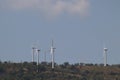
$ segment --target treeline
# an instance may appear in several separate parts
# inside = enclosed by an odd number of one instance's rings
[[[120,80],[120,64],[116,65],[109,65],[105,67],[104,68],[103,64],[88,64],[82,63],[70,64],[67,62],[66,62],[62,64],[56,64],[55,62],[55,67],[53,70],[51,67],[51,63],[43,62],[38,65],[34,62],[35,63],[26,62],[20,63],[4,62],[0,62],[0,80]]]

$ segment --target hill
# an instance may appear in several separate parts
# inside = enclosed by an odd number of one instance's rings
[[[109,66],[105,67],[101,64],[97,65],[99,64],[82,64],[84,63],[78,64],[79,63],[75,64],[70,64],[67,62],[64,63],[59,65],[57,64],[55,64],[55,68],[53,69],[51,69],[51,63],[47,63],[43,62],[37,66],[36,63],[30,63],[26,62],[20,63],[2,62],[0,62],[0,80],[120,80],[120,65],[110,65],[112,66],[108,65]]]

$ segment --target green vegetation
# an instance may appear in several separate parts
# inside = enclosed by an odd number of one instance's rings
[[[111,66],[109,65],[106,67],[103,66],[103,64],[97,65],[99,64],[82,64],[84,63],[78,64],[79,63],[75,64],[70,64],[67,62],[64,63],[59,65],[57,64],[55,64],[55,69],[51,69],[51,63],[47,63],[43,62],[37,66],[36,63],[30,63],[26,62],[22,63],[18,63],[4,62],[0,62],[0,80],[120,80],[120,65],[111,65]]]

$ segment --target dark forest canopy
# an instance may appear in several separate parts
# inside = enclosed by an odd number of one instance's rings
[[[89,64],[79,63],[73,64],[69,64],[69,62],[64,62],[63,64],[59,64],[55,63],[55,67],[53,70],[51,67],[51,63],[43,62],[42,62],[37,66],[38,65],[34,62],[35,63],[27,62],[20,63],[4,62],[0,62],[0,80],[120,80],[120,64],[116,65],[108,65],[105,67],[104,68],[103,64],[95,64],[87,63]]]

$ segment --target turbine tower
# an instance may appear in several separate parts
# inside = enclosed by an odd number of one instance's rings
[[[54,53],[56,48],[53,47],[53,39],[52,42],[51,50],[52,60],[52,69],[54,69]]]
[[[108,49],[106,48],[104,48],[104,66],[107,66],[107,53]]]
[[[34,57],[35,51],[35,47],[32,47],[32,62],[34,62]]]
[[[40,51],[41,50],[37,49],[37,65],[39,65],[39,57]]]

